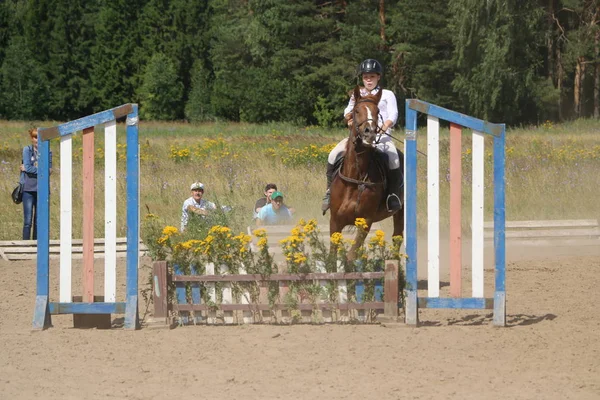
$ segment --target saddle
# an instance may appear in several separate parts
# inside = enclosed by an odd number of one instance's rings
[[[388,181],[389,170],[388,167],[388,159],[387,154],[377,149],[376,150],[376,157],[374,157],[374,162],[377,169],[382,173],[384,190],[387,192],[389,188]],[[345,150],[339,153],[334,163],[334,169],[333,178],[340,174],[339,173],[342,167],[345,156]],[[403,152],[397,149],[397,153],[399,157],[400,163],[400,169],[403,176],[404,172],[404,156]]]

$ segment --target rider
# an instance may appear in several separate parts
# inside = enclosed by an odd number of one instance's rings
[[[359,65],[359,70],[364,86],[360,88],[362,96],[375,95],[381,90],[382,95],[378,105],[379,111],[379,120],[378,124],[382,133],[378,134],[376,147],[387,155],[387,162],[389,170],[388,183],[388,195],[386,201],[387,208],[390,213],[400,210],[401,206],[400,192],[403,184],[403,178],[400,167],[400,160],[395,146],[390,136],[392,129],[398,118],[398,111],[396,98],[393,92],[386,89],[382,89],[379,85],[383,69],[381,63],[374,59],[366,59]],[[330,205],[330,188],[334,172],[334,163],[341,152],[345,150],[347,137],[335,146],[328,156],[327,173],[327,190],[321,206],[324,215]],[[344,111],[344,117],[349,127],[353,127],[352,112],[355,102],[354,96],[352,95],[347,106]]]

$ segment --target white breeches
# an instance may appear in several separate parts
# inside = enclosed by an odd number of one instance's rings
[[[388,167],[391,170],[398,169],[400,166],[400,162],[396,147],[395,146],[392,139],[386,135],[380,135],[380,139],[376,147],[387,155],[387,159]],[[333,148],[328,157],[328,164],[334,164],[338,154],[345,150],[348,138],[346,138],[341,141]]]

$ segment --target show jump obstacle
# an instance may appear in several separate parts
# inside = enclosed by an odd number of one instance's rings
[[[505,280],[505,124],[493,124],[452,111],[418,100],[411,99],[406,101],[405,169],[406,189],[405,207],[406,217],[406,251],[408,258],[406,266],[406,324],[418,325],[418,308],[493,309],[493,325],[504,326],[506,318],[505,305],[506,301]],[[427,253],[428,297],[418,297],[417,285],[417,113],[427,114]],[[440,297],[440,234],[439,167],[439,119],[450,122],[450,228],[450,297]],[[462,267],[461,208],[462,182],[461,159],[461,146],[462,128],[472,129],[472,297],[462,297],[461,278]],[[495,280],[495,291],[493,299],[484,297],[484,193],[485,135],[492,136],[493,142],[494,230]]]
[[[33,330],[41,330],[51,326],[51,314],[75,314],[84,316],[103,314],[125,314],[124,329],[136,329],[139,323],[138,302],[139,224],[139,154],[138,131],[138,104],[126,104],[121,106],[50,128],[40,129],[38,135],[38,191],[37,210],[38,216],[37,291],[33,322]],[[94,293],[94,126],[104,124],[105,152],[105,266],[104,297],[101,303]],[[71,292],[72,230],[72,136],[82,130],[83,148],[83,291],[82,302],[74,302]],[[126,178],[127,196],[126,200],[127,242],[126,271],[126,298],[124,302],[116,302],[117,182],[117,137],[116,120],[126,116]],[[59,302],[51,302],[49,296],[49,265],[50,223],[49,180],[50,140],[60,137],[60,259]]]

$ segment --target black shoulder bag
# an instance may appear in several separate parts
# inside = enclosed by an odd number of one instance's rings
[[[21,204],[22,202],[23,193],[24,183],[20,182],[19,183],[12,192],[11,197],[14,203],[17,204]],[[23,175],[23,172],[21,172],[21,175]],[[22,158],[22,162],[23,164],[23,160]]]

